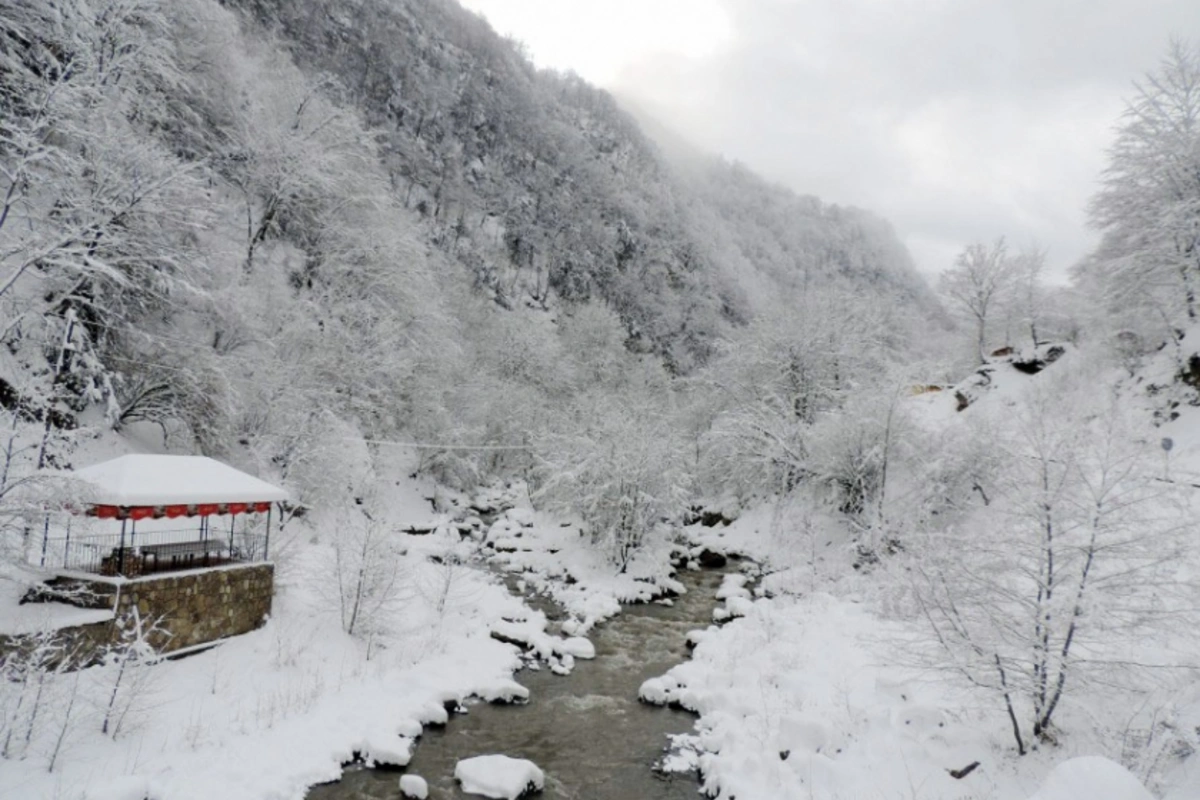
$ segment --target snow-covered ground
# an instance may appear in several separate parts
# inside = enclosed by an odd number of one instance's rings
[[[621,601],[646,600],[682,586],[668,578],[670,547],[653,548],[619,575],[591,548],[581,547],[578,527],[533,512],[522,483],[463,496],[421,480],[403,479],[385,499],[387,556],[397,558],[399,588],[354,637],[344,633],[336,583],[334,535],[344,536],[343,521],[324,517],[295,520],[273,538],[278,580],[272,617],[261,630],[229,640],[206,652],[137,669],[136,681],[126,677],[120,696],[129,705],[116,734],[100,731],[116,668],[98,667],[51,677],[29,743],[13,748],[14,757],[0,760],[0,783],[6,797],[127,800],[223,797],[227,800],[299,800],[311,784],[337,779],[348,761],[403,766],[424,725],[446,723],[450,706],[473,696],[487,702],[524,702],[529,694],[512,676],[527,657],[543,658],[555,672],[566,672],[595,653],[586,633],[598,622],[619,612]],[[558,632],[549,632],[546,617],[509,592],[487,561],[521,573],[525,592],[547,591],[571,613]],[[16,606],[26,584],[10,580],[0,612],[10,629],[57,618],[48,604]],[[59,625],[111,615],[66,608]],[[479,515],[496,520],[485,527]]]
[[[187,658],[138,668],[136,679],[124,678],[121,703],[129,704],[117,733],[101,734],[102,719],[116,673],[108,666],[50,677],[28,742],[9,747],[14,757],[0,760],[0,783],[5,797],[127,800],[149,798],[299,799],[311,784],[336,779],[348,760],[403,766],[424,725],[447,722],[446,706],[473,696],[489,701],[522,701],[529,693],[511,678],[521,661],[517,648],[493,638],[492,629],[521,624],[527,633],[536,629],[539,615],[509,593],[496,574],[451,557],[463,551],[458,531],[445,525],[427,536],[401,533],[404,527],[441,521],[429,508],[430,485],[404,480],[388,500],[393,525],[387,534],[399,566],[400,586],[393,601],[374,615],[362,636],[345,634],[336,597],[331,534],[338,533],[336,519],[294,523],[278,540],[278,580],[273,615],[263,628]],[[0,614],[9,630],[49,620],[66,625],[109,614],[76,610],[54,616],[50,605],[15,605],[23,585],[8,580]],[[559,662],[591,655],[590,641],[542,635]]]
[[[1155,797],[1171,800],[1200,797],[1200,767],[1193,756],[1200,719],[1200,691],[1188,688],[1183,673],[1167,671],[1142,692],[1123,692],[1103,683],[1080,688],[1063,707],[1058,742],[1018,758],[1002,706],[910,656],[929,637],[901,589],[906,581],[854,570],[855,552],[844,526],[796,497],[760,499],[728,526],[692,527],[689,536],[710,549],[746,554],[760,562],[764,574],[750,603],[743,588],[731,585],[713,620],[726,623],[693,633],[694,658],[642,686],[643,700],[691,708],[700,715],[694,736],[682,737],[664,766],[680,771],[699,770],[709,796],[724,798],[995,798],[999,800],[1144,800]],[[1040,378],[1015,368],[1004,358],[955,388],[908,397],[904,411],[929,430],[946,429],[981,414],[1006,415]],[[1166,479],[1200,484],[1200,408],[1185,403],[1174,408],[1178,418],[1156,430],[1147,424],[1145,436],[1171,436],[1173,447],[1163,460]],[[1138,654],[1150,663],[1169,649],[1176,660],[1200,662],[1193,636],[1160,631],[1144,639]],[[1173,380],[1173,362],[1159,366],[1161,384]],[[876,569],[905,569],[903,554]],[[1069,365],[1076,353],[1065,347],[1061,360]],[[1124,390],[1132,398],[1145,380]],[[964,411],[956,392],[970,400]]]
[[[1017,758],[1003,707],[917,665],[907,652],[923,640],[920,621],[889,613],[889,595],[874,589],[878,581],[849,569],[850,553],[816,532],[817,550],[829,554],[813,568],[810,547],[796,547],[779,562],[764,561],[767,572],[748,601],[739,575],[722,589],[726,604],[713,617],[725,623],[692,633],[693,658],[641,687],[644,701],[682,706],[699,714],[695,734],[680,738],[665,768],[681,771],[700,770],[706,793],[718,798],[886,798],[1023,800],[1034,797],[1055,766],[1068,758],[1093,757],[1068,771],[1076,779],[1091,765],[1102,764],[1126,776],[1125,783],[1096,778],[1109,794],[1064,791],[1073,784],[1058,774],[1036,798],[1143,800],[1150,795],[1140,781],[1156,774],[1168,800],[1196,797],[1195,765],[1177,750],[1197,718],[1199,691],[1188,698],[1163,690],[1132,697],[1098,687],[1071,702],[1060,743]],[[788,526],[768,504],[751,510],[727,528],[696,531],[698,537],[762,557],[771,549],[772,524]],[[805,515],[793,507],[792,526],[805,525]],[[1156,710],[1165,726],[1145,723]],[[1116,763],[1122,760],[1137,773],[1136,777]],[[1178,726],[1182,737],[1173,738],[1169,726]]]
[[[519,481],[467,497],[419,480],[401,479],[384,500],[388,553],[398,559],[401,588],[354,637],[345,634],[336,596],[333,542],[345,521],[323,518],[295,519],[277,543],[278,577],[274,613],[264,628],[188,658],[141,668],[119,731],[99,732],[114,668],[100,667],[51,678],[41,719],[0,765],[5,796],[73,800],[222,797],[227,800],[300,799],[310,784],[335,779],[349,759],[403,766],[424,725],[446,722],[447,708],[473,695],[486,701],[523,702],[529,694],[512,675],[525,658],[538,657],[562,673],[594,654],[586,635],[627,602],[661,599],[683,587],[670,576],[673,563],[698,561],[704,551],[747,555],[746,572],[725,577],[712,627],[692,633],[693,658],[643,686],[644,700],[688,707],[699,715],[694,735],[679,738],[667,768],[702,772],[704,791],[721,798],[890,798],[1012,800],[1187,800],[1200,796],[1200,770],[1184,748],[1200,721],[1200,691],[1150,691],[1136,699],[1094,687],[1067,705],[1060,743],[1017,758],[1002,708],[906,658],[921,628],[875,573],[854,569],[855,549],[845,527],[801,498],[760,498],[744,510],[728,499],[715,504],[733,524],[690,525],[679,541],[656,540],[621,572],[583,538],[578,522],[536,513]],[[1171,477],[1200,473],[1200,408],[1185,406],[1163,430],[1175,443],[1165,467]],[[8,580],[0,613],[7,629],[78,622],[77,612],[15,605],[24,587]],[[1002,364],[966,413],[1009,407],[1034,378]],[[951,391],[912,397],[908,409],[928,426],[949,425],[961,417]],[[514,572],[518,592],[547,594],[568,614],[557,631],[483,566]]]
[[[41,575],[21,569],[5,569],[0,572],[0,634],[29,634],[104,621],[114,618],[111,610],[86,609],[58,602],[31,603],[21,604],[21,600],[30,586],[30,582],[38,579]]]

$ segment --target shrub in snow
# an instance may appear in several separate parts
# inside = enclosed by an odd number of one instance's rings
[[[156,674],[151,669],[160,657],[159,650],[154,646],[154,641],[163,641],[168,634],[159,624],[159,619],[144,620],[136,605],[132,605],[130,613],[117,621],[118,640],[107,648],[104,654],[104,666],[112,675],[112,682],[100,730],[116,739],[129,716],[148,694],[148,684]]]
[[[348,506],[341,515],[337,534],[332,540],[332,563],[318,564],[313,574],[314,589],[338,608],[343,628],[349,635],[365,637],[370,643],[378,633],[383,633],[389,619],[402,603],[404,585],[402,563],[396,537],[390,535],[378,514],[361,505]]]
[[[457,761],[454,777],[462,786],[463,791],[499,800],[513,800],[542,790],[544,786],[544,775],[541,769],[530,761],[501,755],[485,755]]]

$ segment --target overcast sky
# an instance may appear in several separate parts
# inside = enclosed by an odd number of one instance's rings
[[[1095,243],[1095,234],[1086,228],[1084,207],[1105,162],[1105,150],[1134,80],[1155,67],[1171,36],[1200,40],[1200,0],[464,0],[465,5],[483,13],[499,31],[525,42],[536,64],[574,72],[635,101],[698,147],[745,163],[766,177],[827,201],[870,208],[892,221],[923,271],[940,272],[966,242],[1006,235],[1015,246],[1035,241],[1049,249],[1049,263],[1060,275]]]

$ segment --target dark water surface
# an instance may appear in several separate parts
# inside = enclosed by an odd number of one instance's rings
[[[513,677],[532,691],[527,706],[470,705],[468,715],[453,715],[446,729],[426,728],[406,772],[422,776],[429,783],[431,800],[478,797],[460,792],[452,776],[458,759],[494,753],[530,759],[547,774],[543,798],[583,800],[694,800],[699,789],[694,775],[663,776],[651,770],[668,743],[667,734],[690,732],[695,718],[688,713],[643,705],[636,700],[641,682],[661,674],[688,657],[685,641],[687,631],[710,624],[715,592],[728,568],[678,574],[689,590],[669,607],[656,604],[626,606],[621,614],[590,633],[598,657],[590,661],[578,660],[571,676],[555,676],[546,668],[520,671]],[[348,770],[341,781],[311,788],[307,800],[394,800],[400,797],[398,783],[400,771]]]

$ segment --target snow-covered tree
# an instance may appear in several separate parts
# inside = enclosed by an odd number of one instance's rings
[[[949,525],[933,528],[913,564],[915,597],[928,625],[934,664],[993,694],[1007,712],[1019,753],[1052,738],[1059,712],[1081,688],[1098,679],[1117,687],[1135,687],[1148,669],[1178,666],[1134,653],[1145,637],[1182,623],[1196,604],[1179,568],[1194,521],[1175,484],[1162,480],[1162,457],[1118,397],[1090,392],[1078,374],[1035,385],[1009,419],[995,423],[989,447],[997,456],[971,513],[955,516]]]
[[[617,569],[623,573],[639,550],[685,509],[690,476],[683,466],[683,441],[668,409],[648,396],[624,398],[595,394],[584,399],[535,443],[537,456],[535,501],[560,512],[580,514],[593,544],[602,550]]]
[[[872,385],[885,366],[900,334],[894,319],[881,305],[860,299],[843,286],[813,292],[766,312],[724,346],[712,365],[694,381],[695,434],[704,452],[702,471],[716,489],[752,492],[768,487],[774,491],[787,491],[813,473],[806,441],[812,427],[827,415],[838,412],[850,396]]]
[[[1197,317],[1196,283],[1200,278],[1200,52],[1196,45],[1174,40],[1160,66],[1140,82],[1121,119],[1099,192],[1093,198],[1089,210],[1092,224],[1104,233],[1100,249],[1080,269],[1101,273],[1106,308],[1151,310],[1162,309],[1172,326]]]

